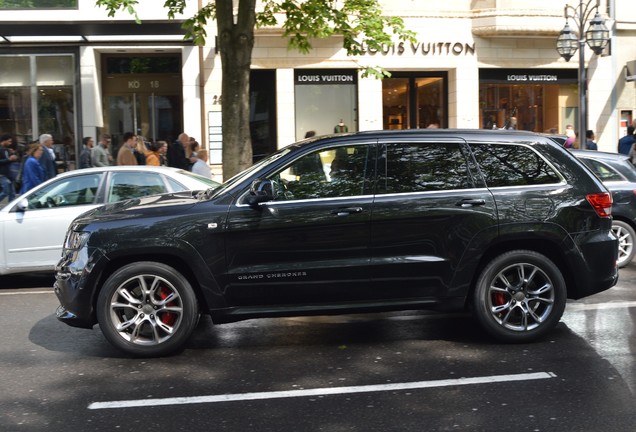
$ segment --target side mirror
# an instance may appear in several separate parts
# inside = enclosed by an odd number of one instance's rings
[[[16,204],[16,210],[22,212],[26,211],[28,208],[28,201],[26,198],[21,200]]]
[[[277,194],[277,185],[274,181],[267,179],[262,179],[260,178],[253,181],[250,189],[249,193],[246,198],[246,203],[253,207],[259,206],[257,205],[264,202],[272,201]]]

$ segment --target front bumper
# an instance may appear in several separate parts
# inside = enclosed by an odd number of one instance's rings
[[[92,328],[97,322],[95,310],[95,301],[97,290],[96,263],[105,259],[99,250],[94,251],[89,258],[86,247],[77,251],[64,253],[56,268],[56,280],[54,284],[54,291],[60,303],[56,313],[57,319],[73,327]]]

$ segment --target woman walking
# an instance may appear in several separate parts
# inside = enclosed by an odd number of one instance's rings
[[[22,194],[45,181],[45,172],[39,161],[43,153],[42,145],[37,144],[31,144],[28,149],[26,155],[27,158],[24,164],[22,175],[22,185],[19,193]]]

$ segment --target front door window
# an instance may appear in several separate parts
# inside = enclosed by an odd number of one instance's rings
[[[282,171],[271,177],[281,183],[285,191],[278,199],[285,200],[328,198],[352,196],[358,196],[370,192],[365,185],[369,183],[369,172],[368,165],[371,161],[368,154],[372,147],[366,146],[345,146],[328,149],[313,153],[307,154]]]

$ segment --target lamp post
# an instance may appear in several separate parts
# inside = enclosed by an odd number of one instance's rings
[[[586,2],[580,0],[577,8],[566,4],[564,11],[566,23],[557,40],[556,47],[559,54],[568,62],[579,49],[578,78],[579,104],[579,140],[580,148],[584,149],[586,140],[587,120],[587,82],[584,51],[586,42],[595,54],[600,55],[609,42],[609,31],[598,11],[600,0],[590,0]],[[569,19],[573,19],[577,32],[573,31],[569,24]],[[593,11],[594,16],[585,31],[585,26]]]

